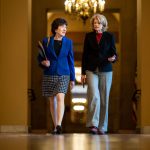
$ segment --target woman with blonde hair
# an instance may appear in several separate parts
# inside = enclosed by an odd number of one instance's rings
[[[84,47],[82,59],[82,73],[81,80],[83,84],[87,81],[88,87],[87,97],[88,99],[88,108],[87,121],[86,125],[89,129],[90,133],[95,134],[104,134],[107,132],[108,128],[108,113],[109,97],[112,81],[112,63],[115,62],[117,57],[115,43],[113,35],[111,33],[107,32],[108,24],[107,20],[105,16],[100,14],[96,14],[92,16],[91,20],[91,24],[93,31],[86,34],[84,43]]]

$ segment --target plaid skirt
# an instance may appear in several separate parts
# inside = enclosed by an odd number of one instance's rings
[[[59,93],[63,93],[66,94],[67,92],[68,86],[70,79],[70,77],[66,75],[59,76],[55,75],[45,75],[43,76],[42,87],[42,95],[48,97],[54,96],[55,95]]]

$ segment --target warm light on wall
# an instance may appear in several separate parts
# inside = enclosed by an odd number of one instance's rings
[[[73,89],[72,88],[71,93],[76,94],[86,94],[87,92],[87,85],[85,85],[84,89],[82,85],[75,85]]]
[[[73,110],[78,111],[84,111],[85,107],[82,105],[74,105],[73,108]]]
[[[86,103],[88,101],[84,98],[73,98],[72,101],[72,103]]]

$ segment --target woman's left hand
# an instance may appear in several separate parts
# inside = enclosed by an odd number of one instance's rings
[[[74,81],[70,81],[70,89],[72,90],[75,84],[75,82]]]
[[[112,62],[116,60],[116,55],[112,55],[114,56],[108,58],[108,61]]]

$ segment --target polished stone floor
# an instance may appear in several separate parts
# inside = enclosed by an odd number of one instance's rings
[[[60,135],[42,134],[8,134],[1,133],[0,136],[0,150],[150,150],[150,134],[114,134],[100,135],[80,134],[64,134]]]

